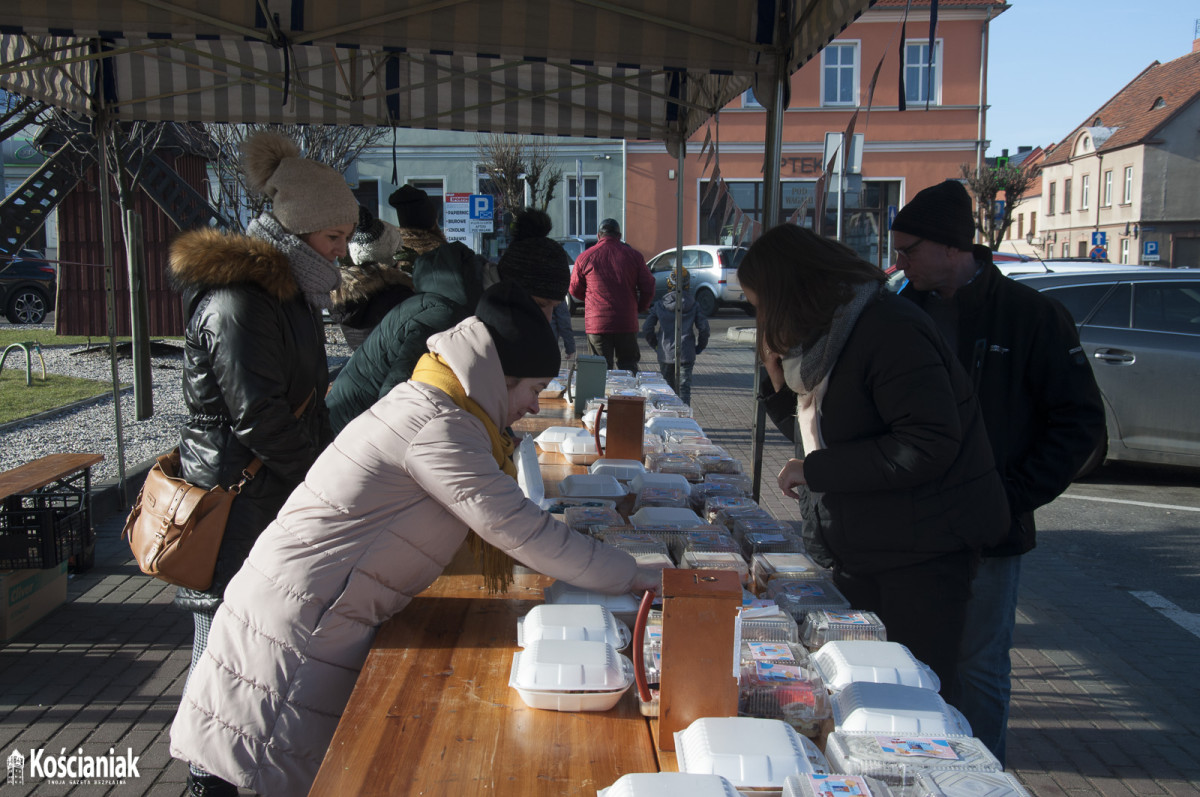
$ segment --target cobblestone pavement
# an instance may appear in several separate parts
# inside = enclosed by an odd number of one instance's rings
[[[1039,548],[1025,558],[1014,662],[1015,689],[1010,738],[1010,768],[1036,796],[1200,795],[1200,691],[1196,684],[1200,639],[1124,592],[1108,589],[1074,566]],[[174,588],[139,574],[119,536],[122,518],[114,514],[97,522],[98,546],[95,568],[70,580],[68,603],[0,650],[0,752],[44,750],[46,756],[132,751],[138,758],[138,774],[117,785],[82,785],[31,778],[27,765],[24,785],[0,781],[0,795],[181,795],[186,768],[167,754],[167,735],[187,672],[192,629],[189,616],[170,607]],[[696,418],[711,437],[748,465],[752,462],[751,350],[748,343],[715,338],[697,362],[693,392]],[[792,446],[770,429],[763,455],[763,505],[779,518],[798,519],[794,502],[783,500],[771,484]]]

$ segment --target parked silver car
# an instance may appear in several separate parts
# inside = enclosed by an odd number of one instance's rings
[[[1110,266],[1097,271],[1012,276],[1063,303],[1076,321],[1084,350],[1091,363],[1104,400],[1107,419],[1107,446],[1096,451],[1085,472],[1109,459],[1200,467],[1200,413],[1196,410],[1200,389],[1200,270]]]
[[[682,248],[683,266],[689,270],[691,290],[703,312],[710,317],[723,306],[737,305],[747,309],[748,305],[735,271],[748,250],[743,247],[712,245],[689,245]],[[675,267],[677,250],[673,248],[660,253],[648,261],[647,265],[655,279],[655,299],[661,298],[667,291],[666,280]]]

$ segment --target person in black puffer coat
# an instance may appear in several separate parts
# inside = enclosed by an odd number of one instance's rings
[[[374,216],[368,208],[360,206],[358,226],[349,243],[350,265],[342,265],[341,285],[331,293],[330,318],[340,326],[347,344],[353,351],[358,348],[387,312],[414,294],[411,271],[404,270],[394,257],[402,247],[399,228]]]
[[[958,643],[963,633],[972,577],[982,547],[996,544],[1008,532],[1009,514],[1003,486],[997,473],[979,407],[968,378],[926,314],[883,289],[884,274],[843,245],[787,223],[767,232],[750,248],[737,273],[748,300],[756,307],[762,354],[774,393],[792,391],[792,413],[771,412],[786,420],[781,429],[801,437],[804,453],[784,466],[777,481],[784,494],[799,499],[809,553],[834,569],[834,581],[855,609],[875,611],[887,625],[888,639],[903,643],[938,675],[944,696],[955,687]]]
[[[295,142],[274,132],[260,132],[247,139],[243,146],[244,167],[251,186],[271,200],[271,208],[249,224],[246,234],[227,234],[210,228],[184,232],[170,247],[169,275],[174,288],[183,294],[186,322],[182,389],[189,416],[180,433],[181,478],[203,488],[230,487],[242,481],[242,471],[257,457],[264,465],[233,501],[210,588],[203,591],[179,588],[175,604],[193,613],[196,630],[192,662],[193,670],[204,653],[211,624],[227,584],[240,568],[251,548],[332,437],[325,402],[328,374],[321,309],[327,307],[340,278],[336,257],[343,255],[358,218],[358,205],[342,176],[327,166],[301,157]],[[188,779],[189,795],[237,795],[235,786],[192,766]]]

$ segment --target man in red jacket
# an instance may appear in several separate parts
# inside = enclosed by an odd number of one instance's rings
[[[598,243],[584,251],[575,261],[569,289],[569,293],[584,304],[585,328],[590,353],[604,356],[610,370],[614,368],[614,353],[617,368],[636,373],[640,355],[638,314],[646,312],[654,298],[655,281],[638,250],[621,241],[621,225],[611,217],[600,222]]]

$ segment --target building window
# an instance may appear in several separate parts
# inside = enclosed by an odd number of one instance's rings
[[[825,47],[822,52],[822,105],[858,105],[858,43],[834,43]]]
[[[1103,180],[1102,197],[1101,203],[1102,207],[1110,207],[1112,203],[1113,173],[1111,169],[1104,172]]]
[[[596,237],[598,222],[598,178],[584,176],[583,181],[582,204],[583,217],[581,233],[580,228],[579,184],[575,176],[566,178],[567,187],[566,208],[568,215],[566,227],[568,235],[582,237]]]
[[[1068,213],[1071,211],[1071,203],[1072,179],[1064,179],[1063,184],[1063,196],[1062,213]]]
[[[1057,192],[1056,194],[1057,184],[1052,181],[1049,185],[1048,194],[1048,204],[1046,212],[1047,215],[1055,215],[1056,200]]]
[[[1120,264],[1129,264],[1130,246],[1130,238],[1124,238],[1121,240],[1120,253]]]
[[[1081,198],[1080,209],[1085,210],[1089,209],[1090,197],[1090,175],[1083,175],[1081,179]]]
[[[1036,212],[1030,212],[1030,224],[1029,231],[1030,235],[1036,236],[1037,234],[1036,224],[1037,216]]]
[[[1129,204],[1132,202],[1133,190],[1133,166],[1126,166],[1124,170],[1123,204]]]
[[[764,106],[760,103],[754,93],[753,89],[748,89],[741,94],[742,107],[750,109],[763,109]]]
[[[937,40],[934,50],[934,57],[931,76],[929,54],[930,50],[928,40],[906,42],[904,72],[906,102],[940,104],[942,42]]]
[[[1024,238],[1024,213],[1018,214],[1017,233],[1017,238],[1020,239]],[[1011,237],[1011,226],[1010,228],[1010,239]]]
[[[1088,256],[1088,241],[1079,241],[1077,244],[1077,257],[1084,258]]]
[[[1062,244],[1062,249],[1061,256],[1064,258],[1070,258],[1070,243],[1065,240]]]

